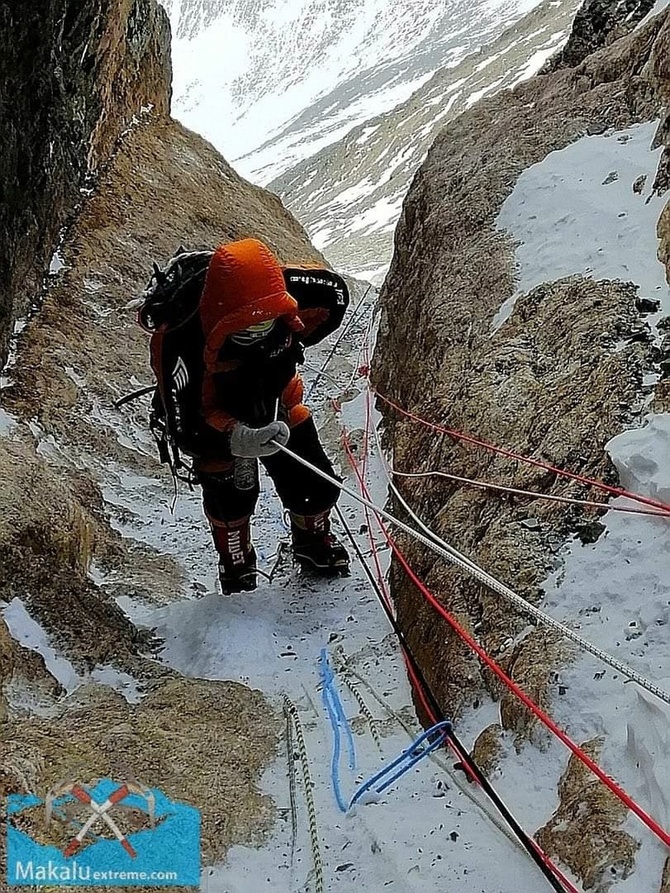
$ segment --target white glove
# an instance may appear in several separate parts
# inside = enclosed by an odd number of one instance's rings
[[[244,458],[257,458],[272,455],[278,451],[278,447],[269,441],[275,439],[280,445],[286,445],[290,436],[290,430],[286,423],[279,421],[275,421],[261,428],[252,428],[239,423],[233,428],[230,437],[230,450],[234,456]]]

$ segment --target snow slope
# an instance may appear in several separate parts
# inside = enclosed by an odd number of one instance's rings
[[[441,69],[404,103],[359,125],[337,143],[324,149],[273,180],[270,185],[307,228],[313,241],[337,267],[358,276],[380,283],[390,262],[393,248],[393,234],[409,184],[444,125],[482,98],[532,77],[567,39],[579,0],[547,0],[483,47],[456,65]]]
[[[399,754],[418,730],[399,650],[358,560],[349,579],[317,582],[301,578],[290,562],[282,561],[273,582],[262,581],[257,592],[224,598],[215,593],[215,559],[198,494],[183,490],[173,511],[170,481],[132,476],[122,467],[100,467],[105,499],[121,533],[178,557],[191,584],[181,601],[153,606],[126,596],[118,602],[137,625],[153,627],[165,642],[161,660],[188,676],[239,680],[261,688],[278,711],[285,693],[297,706],[305,732],[327,890],[397,890],[409,893],[445,889],[458,893],[507,893],[545,889],[546,883],[528,859],[495,824],[473,790],[453,768],[453,758],[423,763],[379,798],[344,816],[335,805],[331,781],[332,732],[322,705],[317,660],[325,646],[338,666],[337,679],[356,744],[359,764],[352,773],[342,764],[343,791],[350,796],[356,784]],[[571,543],[564,551],[564,570],[547,581],[546,610],[665,686],[670,685],[669,634],[670,521],[607,515],[607,534],[590,547]],[[668,710],[585,656],[564,671],[550,711],[578,741],[599,733],[606,737],[605,766],[662,823],[670,812]],[[293,842],[287,747],[280,741],[277,759],[263,783],[277,804],[278,820],[272,837],[255,847],[236,847],[224,863],[204,868],[201,887],[209,893],[247,893],[314,890],[308,818],[301,784],[296,791],[296,838]],[[518,751],[508,735],[493,783],[522,824],[531,832],[546,822],[557,806],[556,784],[567,763],[567,751],[555,741],[542,750],[529,743]],[[626,485],[661,498],[670,498],[670,418],[660,415],[638,431],[623,433],[609,446]],[[340,420],[351,430],[361,429],[364,414],[361,396],[351,398],[370,310],[360,313],[310,400],[319,407],[329,395],[348,394]],[[635,819],[626,828],[642,842],[636,872],[624,881],[613,876],[615,892],[657,893],[665,853]],[[69,688],[79,684],[66,660],[16,602],[4,609],[14,636],[42,653]],[[262,567],[269,571],[276,562],[277,544],[287,533],[278,503],[265,480],[254,532]],[[132,426],[126,414],[99,406],[100,422],[140,452],[154,452],[147,429]],[[457,724],[457,733],[468,747],[482,729],[498,719],[498,705],[484,697]],[[636,160],[621,179],[649,168],[648,127],[623,144],[616,133],[608,137],[613,162],[622,145],[630,147]],[[345,498],[341,504],[367,562],[371,556],[362,509]],[[385,500],[385,474],[373,453],[367,474],[377,504]],[[337,454],[337,424],[325,407],[317,416],[331,454]],[[128,698],[140,697],[127,679],[114,679],[100,667],[95,681],[124,689]],[[329,342],[310,352],[309,363],[319,369],[332,348]],[[651,241],[639,260],[646,275],[652,275],[656,262]],[[568,176],[570,159],[557,152],[550,169]],[[617,240],[611,239],[604,270],[620,261]],[[545,234],[556,245],[556,220],[547,215]],[[380,742],[375,741],[359,701],[366,703]],[[516,199],[531,214],[520,183]],[[643,218],[630,215],[629,226],[635,230]],[[596,177],[590,181],[593,192],[605,188]],[[348,657],[349,676],[342,671],[342,655]],[[113,583],[97,570],[95,581]],[[11,424],[3,425],[4,436],[11,436]]]
[[[535,866],[487,817],[486,809],[446,756],[422,764],[380,798],[344,816],[336,807],[331,780],[332,731],[321,701],[318,661],[320,649],[326,647],[337,665],[346,654],[352,671],[360,675],[373,689],[349,676],[373,716],[380,743],[378,747],[341,670],[337,673],[338,687],[354,732],[358,762],[353,773],[341,762],[344,793],[350,797],[358,783],[397,756],[419,731],[399,649],[359,563],[354,561],[351,578],[326,581],[305,579],[285,560],[272,583],[261,581],[257,591],[223,598],[214,591],[215,562],[197,494],[182,493],[171,517],[169,487],[160,498],[156,482],[120,479],[111,480],[107,500],[119,508],[119,527],[123,530],[124,507],[132,505],[135,519],[129,533],[180,557],[193,580],[192,592],[181,601],[153,609],[124,597],[120,603],[136,624],[152,627],[165,642],[161,659],[187,676],[238,680],[263,690],[278,710],[284,693],[296,703],[305,730],[327,890],[396,890],[413,893],[442,888],[459,893],[503,893],[539,889],[544,883]],[[259,848],[235,847],[225,863],[204,869],[202,888],[210,893],[258,893],[259,888],[279,893],[315,889],[303,787],[298,786],[297,833],[293,857],[286,747],[282,741],[275,766],[268,773],[263,786],[276,802],[280,817],[272,838]],[[288,535],[276,497],[265,479],[253,532],[262,567],[268,571],[276,563],[277,543]],[[539,803],[532,789],[517,796],[530,767],[525,757],[511,764],[505,778],[506,793],[519,817],[532,829],[547,819],[555,805],[553,797]],[[328,394],[348,391],[357,366],[356,352],[368,321],[362,313],[339,355],[315,390],[313,403]],[[469,746],[477,732],[495,718],[496,706],[485,701],[459,730]],[[364,531],[365,516],[359,506],[344,498],[343,512],[369,562],[370,545]],[[341,420],[351,431],[363,424],[363,397],[344,404]],[[381,466],[372,455],[369,478],[375,501],[382,503],[386,494]],[[311,352],[310,362],[319,369],[330,347],[326,344]],[[324,410],[318,415],[327,442],[331,437],[332,415]],[[138,502],[137,493],[150,493],[153,486],[153,500]],[[356,487],[345,466],[348,486]]]
[[[650,149],[659,122],[650,122],[619,133],[585,137],[528,169],[519,178],[514,192],[502,206],[497,226],[513,233],[517,241],[518,289],[524,293],[545,281],[579,273],[598,278],[615,278],[635,282],[639,287],[639,296],[660,301],[663,316],[670,312],[670,293],[663,264],[656,258],[650,262],[648,245],[657,245],[656,226],[665,202],[652,188],[663,147]],[[514,303],[513,298],[504,304],[493,323],[495,329],[506,319]],[[547,228],[553,233],[554,241],[547,240]]]

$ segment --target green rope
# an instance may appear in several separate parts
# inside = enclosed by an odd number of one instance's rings
[[[298,827],[297,816],[296,781],[295,756],[295,752],[293,736],[293,722],[290,711],[284,703],[284,712],[286,723],[286,729],[285,733],[288,763],[289,793],[290,801],[291,823],[291,865],[293,868],[295,861],[295,854]]]
[[[321,854],[313,790],[314,786],[309,767],[309,760],[302,725],[297,707],[285,694],[283,698],[284,711],[290,715],[295,729],[299,758],[300,758],[307,808],[310,839],[314,866],[315,886],[316,893],[325,893],[323,865]]]

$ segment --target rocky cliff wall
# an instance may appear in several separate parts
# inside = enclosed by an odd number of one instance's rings
[[[566,44],[548,64],[548,70],[554,70],[562,66],[575,67],[596,50],[609,45],[635,28],[652,10],[656,0],[623,0],[614,4],[609,0],[585,0],[575,18],[570,36]]]
[[[586,269],[517,293],[514,241],[495,221],[523,172],[588,134],[629,140],[619,132],[640,122],[655,122],[656,144],[666,146],[649,199],[666,190],[670,144],[664,110],[669,85],[670,15],[668,10],[629,34],[589,54],[581,41],[576,66],[569,60],[513,90],[481,103],[445,128],[413,182],[395,238],[395,256],[381,295],[382,317],[372,379],[378,390],[419,415],[523,454],[615,483],[616,474],[603,448],[612,435],[638,424],[653,395],[646,374],[659,368],[651,331],[636,302],[636,283],[589,277]],[[599,536],[597,515],[555,503],[506,499],[431,477],[395,483],[434,530],[534,603],[541,603],[545,578],[559,566],[558,551],[572,533],[588,543]],[[404,536],[400,544],[418,574],[488,650],[541,705],[547,707],[556,693],[551,673],[567,656],[566,646],[546,632],[524,630],[526,622],[497,597]],[[400,568],[392,567],[393,592],[404,630],[446,712],[457,715],[476,702],[482,689],[499,699],[502,726],[519,742],[527,735],[542,744],[530,715],[509,696],[428,607]],[[587,495],[553,475],[435,434],[398,415],[380,402],[396,469],[415,473],[435,470],[558,495]],[[595,807],[583,809],[578,832],[568,811],[559,811],[556,825],[570,829],[574,841],[589,838],[590,856],[582,859],[561,833],[545,832],[545,843],[593,888],[605,890],[617,872],[631,870],[637,844],[618,831],[622,815]],[[660,257],[670,260],[668,207],[659,221]],[[655,388],[656,407],[668,407],[670,388],[667,378]],[[517,298],[505,324],[495,324],[502,303]],[[578,193],[569,215],[574,219],[587,212],[588,197],[581,206]],[[544,257],[552,247],[539,243],[535,250]],[[585,170],[581,182],[585,192],[590,188]],[[652,230],[647,248],[656,251]]]
[[[88,175],[94,175],[107,160],[119,135],[135,117],[151,106],[158,115],[168,113],[171,79],[169,22],[163,9],[153,0],[51,0],[45,3],[3,3],[0,7],[0,132],[2,136],[0,167],[0,367],[5,363],[9,338],[15,318],[24,315],[36,297],[58,241],[59,233],[81,197],[80,190]]]
[[[16,92],[19,115],[0,121],[11,151],[0,161],[7,197],[0,239],[2,258],[13,258],[2,292],[5,340],[13,318],[35,295],[62,224],[69,219],[59,247],[59,265],[40,294],[40,307],[16,339],[14,357],[3,378],[0,407],[0,607],[0,794],[35,792],[41,796],[65,778],[137,777],[201,808],[203,858],[210,864],[221,861],[231,844],[256,841],[272,825],[274,805],[259,789],[259,775],[274,755],[277,738],[276,719],[261,694],[239,684],[184,678],[155,659],[158,646],[150,631],[136,627],[116,601],[127,596],[155,605],[168,603],[190,586],[172,555],[135,537],[142,508],[133,501],[127,509],[103,498],[103,488],[138,480],[164,494],[163,474],[146,430],[147,400],[117,412],[112,401],[150,379],[147,337],[125,305],[145,288],[153,261],[165,262],[180,244],[194,249],[245,236],[260,236],[285,262],[324,261],[277,197],[241,179],[213,147],[169,118],[169,37],[164,13],[150,2],[55,3],[5,14],[21,41],[0,64],[2,87]],[[37,624],[64,661],[48,666],[36,649],[23,647],[22,623]],[[37,39],[29,65],[31,34],[47,33],[44,47]],[[42,824],[29,830],[42,840]]]

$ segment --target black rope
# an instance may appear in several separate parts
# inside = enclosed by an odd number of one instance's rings
[[[359,311],[364,305],[365,300],[372,287],[371,283],[354,309],[346,325],[337,338],[320,369],[318,373],[311,383],[305,399],[309,399],[321,377],[325,374],[325,370],[330,363],[338,346],[349,331]]]
[[[128,394],[117,400],[113,404],[115,408],[119,408],[124,405],[154,391],[157,385],[150,385],[141,388],[133,392]]]
[[[483,790],[494,804],[511,829],[557,893],[566,893],[565,888],[545,861],[536,844],[519,823],[491,784],[466,748],[452,729],[444,732],[444,736],[452,742],[463,765],[468,768]],[[354,549],[361,565],[400,643],[401,647],[432,710],[436,721],[443,721],[447,718],[439,703],[409,645],[403,632],[386,601],[379,585],[368,565],[348,523],[345,519],[340,508],[336,505],[335,510]]]

